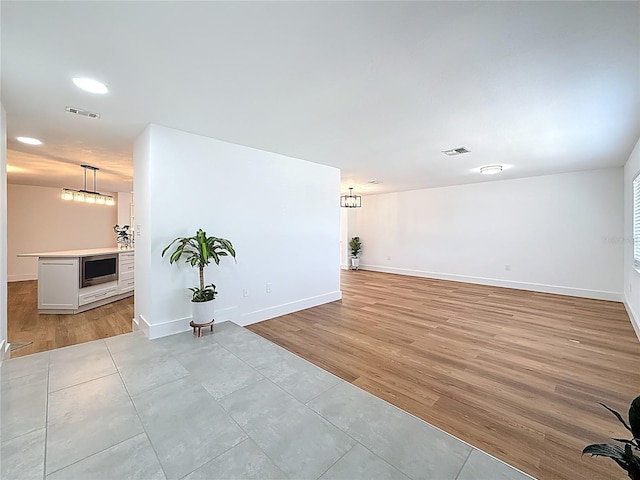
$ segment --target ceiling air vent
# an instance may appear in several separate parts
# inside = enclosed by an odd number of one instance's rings
[[[100,118],[100,114],[77,108],[68,106],[64,109],[68,112],[90,118],[98,119]]]
[[[454,156],[462,154],[469,153],[469,150],[464,147],[460,147],[454,149],[442,151],[445,155],[450,156]]]

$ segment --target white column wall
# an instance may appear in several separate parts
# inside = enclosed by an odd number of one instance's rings
[[[363,243],[361,267],[374,270],[596,298],[622,301],[623,255],[623,168],[607,169],[482,183],[363,197],[363,207],[350,212],[349,231],[357,232]]]
[[[0,313],[0,361],[4,358],[8,358],[9,354],[9,348],[7,332],[7,203],[6,146],[7,142],[6,133],[6,113],[3,106],[0,103],[0,207]]]
[[[238,254],[237,263],[226,257],[219,266],[211,265],[205,271],[206,282],[216,284],[220,293],[216,301],[217,321],[228,319],[245,325],[341,298],[339,279],[340,249],[339,173],[337,169],[163,127],[151,125],[137,141],[134,150],[135,218],[140,230],[136,245],[136,319],[152,338],[188,329],[190,306],[188,287],[197,285],[197,270],[183,264],[177,267],[161,256],[162,249],[177,237],[194,235],[199,227],[209,234],[231,240]],[[271,284],[271,292],[267,293],[267,284]]]
[[[624,170],[624,237],[625,241],[624,248],[624,293],[625,303],[638,337],[640,340],[640,273],[633,265],[633,236],[632,223],[633,209],[632,205],[633,199],[633,189],[632,185],[633,181],[640,172],[640,140],[638,140],[633,151],[625,165]],[[639,237],[634,240],[640,242]]]

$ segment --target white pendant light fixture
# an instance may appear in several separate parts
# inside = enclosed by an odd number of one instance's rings
[[[488,165],[486,166],[480,167],[480,173],[484,175],[491,175],[500,173],[504,170],[502,165]]]
[[[83,188],[82,190],[78,190],[63,188],[61,194],[61,199],[70,201],[71,200],[92,204],[105,205],[113,206],[115,203],[114,198],[110,195],[103,195],[96,191],[96,172],[100,169],[89,165],[80,165],[84,170],[84,177]],[[87,191],[87,170],[93,170],[93,191]]]
[[[359,208],[362,206],[361,201],[361,196],[353,195],[353,188],[349,186],[349,195],[341,195],[341,201],[340,205],[344,208]]]

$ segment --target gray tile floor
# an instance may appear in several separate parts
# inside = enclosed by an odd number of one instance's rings
[[[190,332],[151,341],[139,332],[2,362],[0,380],[1,446],[0,473],[2,479],[246,479],[453,479],[522,480],[530,477],[414,417],[353,386],[243,328],[228,322],[216,325],[214,333],[197,339]]]

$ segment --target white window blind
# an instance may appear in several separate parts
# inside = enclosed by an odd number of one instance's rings
[[[633,242],[634,262],[634,266],[640,270],[640,174],[637,175],[633,183]]]

